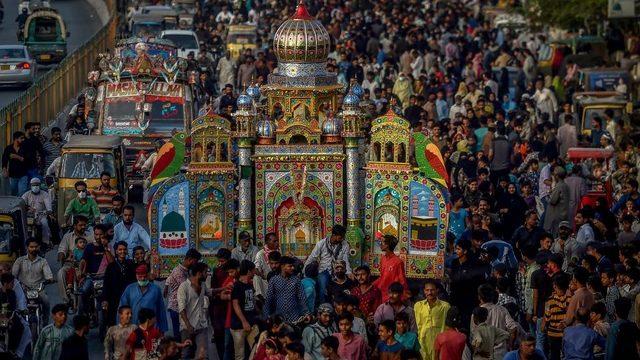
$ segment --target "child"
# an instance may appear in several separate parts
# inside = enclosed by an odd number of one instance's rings
[[[353,332],[361,335],[366,338],[366,325],[363,319],[359,317],[356,317],[353,313],[357,308],[357,303],[359,303],[356,297],[355,301],[352,296],[344,294],[338,294],[334,300],[334,307],[336,315],[340,315],[342,314],[349,313],[353,316],[352,322],[353,326],[352,328]],[[354,307],[354,301],[356,304]]]
[[[33,349],[33,359],[59,359],[61,352],[62,342],[74,333],[74,329],[70,326],[66,324],[67,318],[67,307],[63,304],[58,304],[53,307],[52,312],[53,323],[45,326],[42,330]]]
[[[420,345],[417,336],[416,332],[409,331],[409,316],[405,313],[402,312],[397,314],[395,318],[396,324],[396,332],[394,336],[395,339],[402,344],[403,348],[408,349],[413,349],[418,351],[420,349]]]
[[[146,308],[141,308],[138,314],[138,319],[139,325],[130,335],[126,341],[126,350],[124,359],[144,359],[157,357],[157,347],[162,337],[162,332],[155,326],[156,320],[156,316],[153,310]]]
[[[476,326],[472,333],[473,360],[480,360],[484,359],[489,360],[494,360],[494,348],[504,342],[510,337],[508,332],[491,325],[486,322],[488,315],[488,310],[483,307],[476,307],[473,312],[473,320]]]
[[[461,314],[457,307],[451,307],[447,313],[445,322],[446,330],[436,336],[434,345],[435,355],[435,359],[462,359],[466,343],[466,335],[459,331],[462,326],[462,321]]]
[[[286,345],[285,349],[287,354],[285,358],[287,360],[304,360],[305,353],[305,349],[303,345],[302,344],[298,342],[293,342],[295,343],[290,343]]]
[[[130,334],[136,329],[135,325],[131,324],[132,311],[130,306],[124,305],[118,309],[119,323],[120,324],[112,326],[108,329],[104,339],[105,359],[110,360],[119,360],[126,351],[126,342]]]
[[[632,230],[632,226],[635,218],[631,215],[624,215],[621,220],[622,222],[622,231],[618,235],[617,239],[618,245],[621,248],[628,244],[632,243],[635,238],[636,234]]]
[[[321,345],[321,353],[325,360],[343,360],[338,353],[339,345],[339,340],[334,336],[328,336],[322,340]]]
[[[396,326],[393,320],[384,320],[378,327],[379,340],[372,355],[372,359],[387,360],[395,360],[399,359],[399,354],[402,349],[403,351],[403,345],[395,339],[394,335]]]
[[[542,327],[547,336],[547,341],[549,348],[549,360],[559,360],[561,355],[563,331],[564,327],[564,320],[570,299],[567,293],[570,281],[567,275],[561,273],[554,276],[552,280],[553,292],[551,296],[547,301],[545,305],[545,310]]]
[[[182,343],[178,343],[174,338],[170,337],[165,337],[161,339],[157,349],[158,356],[158,360],[176,360],[180,358],[179,353],[181,349],[187,346],[191,346],[191,340],[188,339]]]
[[[353,332],[352,328],[354,316],[348,312],[343,312],[338,317],[338,322],[339,332],[332,335],[338,338],[339,344],[338,353],[342,358],[352,360],[365,360],[367,357],[367,348],[366,343],[362,335]]]
[[[616,284],[616,270],[611,269],[601,273],[601,277],[600,275],[602,286],[606,289],[605,296],[605,303],[607,311],[606,321],[609,323],[613,323],[615,320],[615,307],[614,302],[621,296],[617,285]]]
[[[284,360],[285,356],[281,354],[281,346],[279,342],[278,341],[271,338],[268,338],[264,343],[266,356],[265,359],[268,360]]]
[[[601,302],[597,302],[590,308],[589,326],[597,333],[601,336],[605,338],[607,337],[610,329],[610,324],[604,320],[607,314],[607,310],[605,304]],[[594,354],[603,353],[604,349],[597,345],[594,348]]]
[[[82,237],[77,237],[75,240],[75,247],[66,260],[74,264],[67,271],[65,279],[66,280],[67,288],[66,290],[68,298],[71,298],[71,294],[73,293],[74,285],[79,279],[76,277],[77,269],[82,258],[87,244],[87,240]]]

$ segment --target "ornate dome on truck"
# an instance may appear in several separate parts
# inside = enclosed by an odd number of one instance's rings
[[[302,1],[298,5],[295,14],[289,19],[282,23],[276,32],[274,38],[274,50],[279,62],[292,63],[308,63],[313,62],[324,63],[326,60],[330,51],[330,35],[320,21],[313,18],[308,12]]]

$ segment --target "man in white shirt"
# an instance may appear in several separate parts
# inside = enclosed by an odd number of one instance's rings
[[[348,243],[345,238],[346,230],[342,225],[337,224],[333,227],[331,235],[323,239],[318,242],[305,262],[305,266],[313,262],[319,262],[319,269],[318,281],[320,294],[319,295],[319,303],[325,303],[327,294],[326,289],[331,277],[332,263],[336,260],[344,260],[346,264],[346,272],[349,277],[353,278],[352,270],[350,266],[349,258],[350,248]]]
[[[23,194],[22,198],[28,206],[28,210],[34,213],[34,218],[37,224],[40,224],[42,233],[42,239],[43,243],[49,246],[51,233],[47,219],[48,215],[52,213],[51,198],[47,191],[41,191],[41,182],[39,178],[34,178],[30,180],[31,190]]]
[[[180,319],[180,330],[182,339],[191,341],[192,345],[188,346],[183,349],[183,358],[188,358],[203,359],[207,357],[208,341],[208,311],[209,303],[207,293],[210,293],[206,285],[207,273],[209,269],[207,265],[203,263],[197,263],[190,267],[189,278],[178,287],[177,296],[178,308]]]

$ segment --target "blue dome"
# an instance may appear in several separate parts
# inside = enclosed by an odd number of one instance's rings
[[[344,98],[343,103],[343,105],[348,106],[358,106],[360,101],[359,97],[354,94],[353,92],[349,92]]]
[[[356,83],[351,87],[351,92],[360,99],[361,99],[364,94],[364,90],[361,86],[360,84]]]
[[[333,115],[329,115],[322,125],[322,131],[323,135],[328,136],[337,136],[341,134],[343,127],[342,119]]]
[[[242,108],[251,107],[253,103],[253,99],[249,96],[248,95],[243,93],[238,97],[236,105],[238,106],[236,107]]]
[[[275,129],[273,124],[269,119],[265,118],[260,120],[259,120],[256,125],[256,132],[258,137],[267,138],[274,138],[275,136]]]
[[[259,87],[256,85],[250,85],[246,90],[247,95],[254,99],[252,100],[259,101],[261,95]]]

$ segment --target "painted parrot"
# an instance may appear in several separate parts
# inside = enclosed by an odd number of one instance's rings
[[[153,186],[168,178],[172,177],[178,174],[185,160],[185,146],[186,134],[183,132],[178,132],[167,142],[162,146],[158,152],[155,164],[154,165],[150,174],[151,186]]]
[[[431,141],[429,137],[422,133],[418,132],[413,134],[415,147],[415,157],[421,172],[426,176],[446,187],[449,181],[449,177],[446,169],[444,160],[438,147]]]

